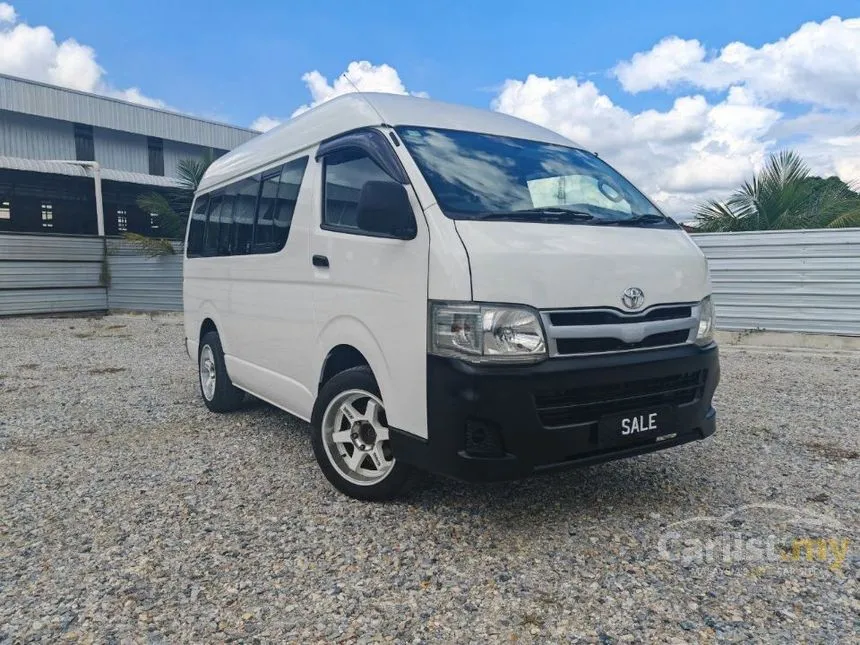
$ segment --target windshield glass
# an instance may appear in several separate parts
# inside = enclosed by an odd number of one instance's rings
[[[471,132],[400,126],[398,131],[446,215],[456,219],[515,219],[519,221],[566,221],[597,224],[666,225],[670,223],[650,201],[622,176],[592,153],[573,148],[540,142]]]

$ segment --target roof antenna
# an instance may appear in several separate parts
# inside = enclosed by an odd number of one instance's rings
[[[383,116],[377,109],[366,95],[360,91],[356,84],[349,77],[347,72],[343,72],[342,75],[352,87],[359,95],[377,115],[379,117],[381,125],[387,125]]]

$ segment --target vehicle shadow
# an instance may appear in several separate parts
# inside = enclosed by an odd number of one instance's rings
[[[432,475],[422,475],[416,486],[407,494],[402,502],[432,512],[478,512],[492,523],[529,526],[568,522],[576,518],[593,519],[623,516],[646,517],[656,509],[671,515],[689,510],[693,501],[685,491],[700,474],[701,465],[668,453],[660,455],[653,454],[560,472],[537,475],[527,479],[490,483],[463,483]]]
[[[480,516],[482,523],[491,523],[495,526],[524,527],[569,522],[576,518],[605,518],[609,516],[648,517],[657,509],[667,516],[688,513],[697,508],[704,490],[709,488],[701,483],[715,467],[708,455],[707,446],[697,443],[661,452],[513,481],[486,483],[466,483],[427,473],[418,473],[412,486],[400,499],[386,504],[391,510],[401,508],[443,516]],[[244,411],[275,423],[261,423],[260,431],[271,433],[274,438],[287,430],[289,439],[295,439],[297,433],[309,434],[309,425],[293,416],[254,398],[243,405]],[[307,457],[312,458],[309,443]]]

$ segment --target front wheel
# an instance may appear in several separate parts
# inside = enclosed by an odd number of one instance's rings
[[[342,493],[359,500],[378,501],[392,499],[403,491],[413,470],[405,464],[396,461],[391,451],[386,414],[377,384],[369,368],[363,366],[346,370],[336,375],[321,388],[312,416],[312,445],[318,463],[329,482]]]

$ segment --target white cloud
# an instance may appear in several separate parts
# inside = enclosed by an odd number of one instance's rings
[[[625,174],[668,212],[682,219],[690,217],[696,205],[706,198],[723,198],[764,163],[768,154],[785,144],[806,155],[814,171],[827,175],[839,172],[846,180],[859,179],[860,158],[853,137],[848,137],[851,119],[860,124],[860,118],[822,109],[787,119],[781,111],[762,102],[757,94],[744,83],[729,87],[721,99],[709,101],[704,95],[678,96],[668,109],[632,112],[613,102],[592,80],[580,81],[572,77],[549,78],[530,74],[525,80],[507,79],[492,102],[492,108],[551,128],[599,154]],[[342,76],[331,82],[316,70],[302,76],[312,100],[295,111],[295,115],[338,95],[359,90],[409,94],[396,69],[388,65],[374,65],[366,61],[353,61]],[[251,127],[265,132],[285,120],[263,115],[254,121]],[[683,66],[683,56],[674,60]]]
[[[262,132],[266,132],[278,126],[283,121],[266,115],[262,115],[256,118],[250,125],[250,129]]]
[[[16,21],[17,15],[14,7],[7,3],[3,2],[0,5],[0,23],[12,23]]]
[[[357,91],[368,92],[380,92],[404,95],[408,93],[396,69],[386,64],[374,65],[368,61],[351,61],[345,72],[340,75],[333,83],[329,84],[328,79],[316,70],[304,74],[302,78],[311,94],[312,100],[310,104],[299,107],[293,114],[294,116],[326,101],[341,95]]]
[[[736,41],[710,56],[700,42],[671,36],[611,70],[628,93],[655,90],[672,91],[683,85],[717,93],[710,101],[701,95],[677,96],[669,109],[632,112],[614,103],[591,81],[530,75],[524,80],[507,80],[492,105],[495,109],[542,124],[594,150],[628,176],[667,211],[681,218],[689,217],[695,205],[708,198],[723,198],[762,165],[770,152],[791,147],[803,156],[815,173],[825,176],[836,174],[846,181],[860,183],[860,133],[855,131],[860,119],[860,20],[834,17],[819,23],[807,23],[786,38],[755,48]]]
[[[171,109],[165,101],[144,95],[138,87],[131,87],[124,90],[117,90],[103,85],[100,93],[106,94],[111,97],[149,107],[164,109]]]
[[[350,62],[346,70],[331,83],[319,71],[315,70],[306,73],[301,77],[311,95],[311,102],[301,106],[292,113],[291,117],[296,116],[317,105],[341,95],[358,91],[365,92],[377,92],[426,97],[425,92],[408,92],[396,69],[387,64],[375,65],[367,60]],[[252,123],[251,128],[265,131],[287,120],[263,115]]]
[[[716,55],[708,56],[704,46],[697,40],[684,40],[676,36],[666,37],[648,51],[635,54],[630,60],[619,63],[612,71],[626,91],[633,93],[656,89],[666,89],[684,85],[710,90],[724,90],[734,86],[742,86],[755,95],[758,101],[765,103],[787,101],[832,107],[854,107],[860,102],[860,18],[846,19],[833,17],[819,23],[809,22],[785,38],[755,48],[740,42],[733,42],[723,47]]]
[[[166,107],[164,102],[144,95],[138,88],[115,89],[104,80],[105,71],[96,60],[96,52],[92,47],[82,44],[71,38],[58,43],[52,30],[46,26],[31,26],[21,21],[13,6],[7,3],[0,3],[0,72],[82,91],[98,93],[153,107]]]
[[[700,95],[677,97],[669,109],[631,112],[614,103],[591,81],[581,82],[574,78],[548,78],[531,75],[524,80],[507,80],[492,105],[494,109],[544,125],[595,151],[629,178],[671,214],[685,220],[703,199],[723,198],[762,165],[769,153],[784,146],[795,148],[807,158],[814,171],[827,175],[837,173],[847,181],[860,179],[860,136],[851,136],[851,124],[860,123],[860,116],[829,112],[795,123],[778,110],[758,102],[752,92],[743,87],[731,87],[722,100],[710,102]]]

